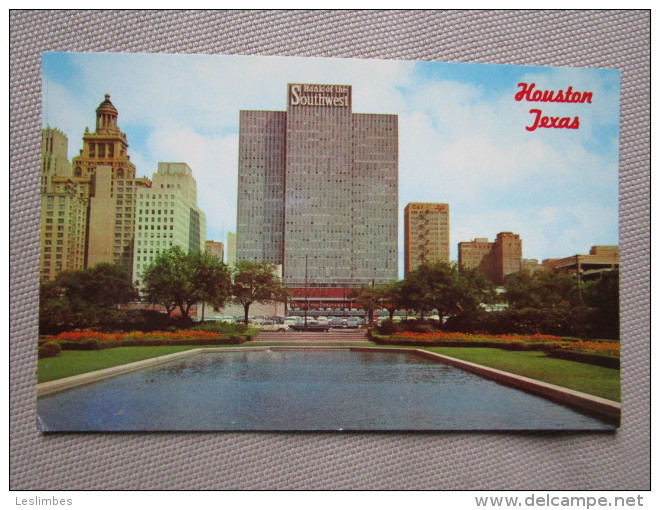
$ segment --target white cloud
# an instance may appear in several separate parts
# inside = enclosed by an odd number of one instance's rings
[[[238,140],[236,135],[221,137],[202,136],[188,128],[170,129],[154,130],[148,142],[150,152],[159,156],[158,162],[185,162],[192,170],[197,186],[199,207],[206,213],[207,231],[207,238],[222,241],[227,231],[234,231],[236,222],[236,202],[237,178],[236,166],[238,158]],[[153,170],[157,169],[157,162],[153,163]]]

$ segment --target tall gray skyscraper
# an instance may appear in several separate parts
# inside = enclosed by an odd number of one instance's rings
[[[315,286],[332,288],[357,286],[390,281],[397,278],[398,186],[398,119],[396,115],[374,114],[357,114],[352,112],[352,87],[348,85],[288,84],[288,111],[241,111],[240,122],[237,245],[238,260],[268,261],[283,265],[283,281],[290,288],[300,287],[307,281]]]

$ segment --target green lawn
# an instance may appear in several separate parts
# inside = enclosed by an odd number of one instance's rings
[[[38,383],[89,372],[178,352],[208,346],[189,345],[187,346],[158,346],[136,347],[120,347],[108,349],[91,351],[80,351],[72,350],[62,351],[59,356],[38,360]]]
[[[578,362],[558,359],[547,357],[544,353],[536,351],[510,351],[494,348],[436,347],[423,349],[460,359],[550,383],[619,402],[621,397],[620,392],[620,371],[616,369],[606,368]]]

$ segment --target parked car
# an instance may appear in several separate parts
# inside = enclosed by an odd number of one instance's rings
[[[347,319],[345,328],[355,329],[359,328],[362,322],[359,318],[351,317]]]
[[[312,331],[327,332],[331,328],[330,324],[326,323],[320,323],[317,321],[312,320],[308,320],[306,326],[304,321],[298,324],[290,326],[290,329],[297,331]]]
[[[274,321],[261,321],[253,324],[253,326],[257,328],[261,331],[269,331],[284,332],[289,329],[289,325],[285,324],[280,324]]]
[[[290,326],[298,324],[299,324],[304,320],[300,317],[293,316],[289,317],[284,318],[284,324],[286,324]]]
[[[334,328],[345,328],[346,320],[340,317],[333,317],[331,321],[330,322],[331,327]]]

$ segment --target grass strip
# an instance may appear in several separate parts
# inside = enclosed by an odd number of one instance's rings
[[[63,351],[56,357],[39,359],[37,374],[38,383],[46,382],[65,377],[72,376],[165,355],[187,350],[209,347],[238,347],[234,345],[172,345],[166,346],[118,347],[100,350],[85,351],[75,350],[69,350]],[[315,342],[313,346],[372,346],[375,344],[369,342],[333,343]],[[280,342],[271,344],[275,346],[300,346],[301,342]],[[258,346],[263,347],[268,344],[249,342],[245,342],[240,347]]]
[[[547,357],[544,353],[536,351],[508,351],[495,348],[432,347],[425,350],[509,372],[615,401],[621,402],[620,371],[616,369],[596,366],[584,363]]]
[[[39,383],[51,381],[57,379],[81,374],[156,357],[192,349],[211,346],[186,345],[170,346],[122,347],[91,351],[63,351],[56,357],[39,359],[37,377]],[[212,346],[215,347],[236,347],[230,345],[226,346]]]

